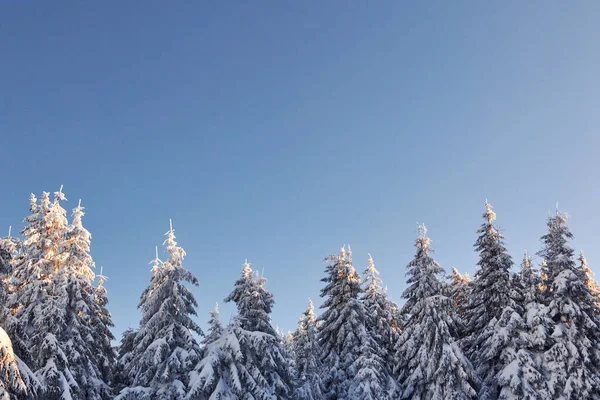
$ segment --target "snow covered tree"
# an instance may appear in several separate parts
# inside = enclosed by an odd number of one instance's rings
[[[476,399],[476,379],[470,363],[458,345],[459,321],[452,306],[451,299],[445,295],[445,283],[438,278],[444,271],[431,256],[430,240],[426,235],[426,228],[421,224],[415,245],[417,250],[414,259],[407,265],[408,287],[403,294],[409,309],[404,310],[409,317],[396,345],[396,360],[393,371],[398,377],[401,387],[399,397],[403,399],[429,399],[433,400],[454,399]]]
[[[556,215],[548,219],[548,231],[541,239],[544,247],[538,254],[546,260],[546,278],[544,285],[543,299],[547,307],[550,324],[549,334],[550,338],[543,360],[550,398],[579,399],[598,399],[600,391],[600,354],[600,326],[598,316],[598,308],[594,296],[584,282],[583,277],[575,263],[573,250],[567,242],[573,237],[567,225],[567,216],[557,211]]]
[[[35,196],[31,196],[31,215],[25,220],[28,224],[24,229],[23,255],[15,265],[14,276],[14,289],[9,297],[9,305],[12,315],[7,326],[12,337],[19,337],[22,343],[15,349],[18,355],[26,358],[41,384],[40,397],[48,400],[78,398],[82,394],[80,386],[84,384],[87,376],[81,376],[70,369],[68,357],[76,354],[67,354],[77,337],[71,330],[78,327],[78,317],[69,296],[68,287],[70,271],[64,264],[69,255],[65,242],[68,230],[66,212],[60,204],[60,200],[66,200],[61,188],[54,196],[54,201],[50,202],[49,193],[43,192],[38,207]],[[87,360],[86,354],[81,354],[81,363],[85,364]]]
[[[107,308],[108,301],[107,296],[107,292],[103,284],[107,278],[102,273],[102,267],[100,273],[97,277],[97,284],[94,288],[93,304],[95,309],[90,324],[92,329],[96,334],[94,344],[96,348],[96,365],[98,366],[100,374],[104,382],[111,385],[114,377],[114,373],[113,368],[116,361],[116,353],[111,343],[115,338],[110,329],[114,326],[111,315]]]
[[[243,267],[241,277],[236,281],[234,289],[223,301],[228,302],[232,301],[236,304],[238,313],[234,326],[228,328],[229,335],[224,339],[226,344],[239,342],[239,349],[232,348],[230,355],[234,360],[243,360],[243,368],[236,377],[242,384],[232,386],[234,391],[241,399],[251,396],[255,398],[269,398],[273,396],[280,398],[291,398],[293,390],[292,376],[287,355],[282,347],[277,334],[271,324],[270,315],[274,302],[272,294],[264,288],[266,281],[264,277],[253,274],[250,264],[246,262]]]
[[[11,281],[13,273],[13,264],[15,263],[18,250],[22,245],[20,240],[11,236],[11,229],[10,227],[8,236],[4,238],[0,238],[0,326],[8,316],[10,312],[7,307],[7,297],[11,287],[10,281]]]
[[[452,300],[452,304],[455,308],[459,316],[464,317],[465,313],[465,308],[467,304],[468,298],[469,285],[471,281],[470,275],[466,274],[461,274],[457,269],[453,267],[451,275],[448,279],[450,280],[450,296]]]
[[[216,341],[221,337],[223,330],[222,326],[219,319],[219,312],[218,303],[216,303],[213,309],[209,314],[210,315],[210,319],[208,323],[209,327],[209,330],[207,334],[204,338],[202,342],[205,346]]]
[[[597,305],[600,307],[600,286],[597,281],[593,278],[594,274],[593,271],[589,268],[588,263],[583,251],[580,251],[579,259],[579,272],[582,276],[583,281],[584,285],[588,288],[596,300]]]
[[[316,318],[312,301],[310,299],[307,308],[299,318],[297,330],[293,333],[293,344],[298,382],[295,397],[296,399],[315,400],[323,399],[321,388],[321,375],[322,365],[320,361],[320,349],[317,340],[317,331]]]
[[[333,255],[326,258],[326,277],[321,280],[327,284],[321,291],[321,295],[325,300],[321,308],[326,309],[319,318],[321,322],[318,332],[318,339],[322,352],[321,360],[324,365],[324,371],[322,375],[323,393],[325,399],[369,399],[373,398],[387,399],[386,377],[384,361],[377,351],[377,343],[367,330],[369,319],[366,308],[360,298],[362,293],[360,277],[352,265],[350,248],[342,248],[338,256]]]
[[[235,283],[234,290],[223,301],[228,302],[232,301],[236,304],[241,323],[243,328],[249,331],[260,331],[271,335],[277,338],[277,333],[271,324],[270,316],[274,302],[273,295],[264,288],[266,281],[264,278],[254,274],[248,262],[244,262],[241,276]]]
[[[121,363],[126,365],[126,371],[132,386],[122,390],[117,399],[140,398],[181,399],[187,395],[189,374],[200,359],[200,347],[191,333],[203,334],[201,329],[191,318],[196,312],[197,303],[191,291],[184,285],[185,281],[198,287],[198,281],[182,264],[186,252],[176,243],[174,231],[171,225],[164,243],[168,256],[168,260],[161,264],[157,256],[153,263],[151,282],[142,294],[139,305],[142,315],[139,329],[135,336],[132,354],[123,354]],[[127,363],[123,358],[130,360]]]
[[[63,336],[59,336],[59,341],[67,357],[69,368],[79,388],[78,397],[88,399],[109,399],[113,397],[110,386],[110,369],[114,362],[114,352],[110,343],[114,338],[109,329],[113,324],[109,313],[105,307],[107,301],[102,293],[103,289],[100,285],[99,292],[93,285],[95,275],[92,270],[95,264],[90,254],[91,235],[83,225],[82,220],[84,213],[80,200],[78,206],[73,209],[73,218],[71,223],[68,227],[61,248],[64,256],[61,267],[57,272],[56,276],[64,281],[64,285],[67,296],[68,323]]]
[[[131,362],[134,354],[135,342],[137,331],[131,328],[128,328],[123,332],[118,350],[117,358],[113,373],[113,387],[116,393],[120,393],[125,388],[131,386],[132,383],[128,373],[131,367]]]
[[[484,222],[478,231],[480,235],[474,245],[479,254],[478,268],[475,273],[469,292],[469,300],[465,310],[465,318],[469,336],[465,342],[467,346],[467,352],[474,360],[478,360],[477,354],[483,340],[482,334],[492,319],[499,320],[504,309],[509,306],[515,310],[516,306],[510,292],[513,288],[511,277],[512,260],[504,245],[504,235],[493,225],[496,217],[491,205],[486,202],[486,210],[483,216]]]
[[[26,365],[18,359],[13,352],[12,343],[6,332],[0,327],[0,399],[4,400],[23,399],[29,399],[36,398],[39,383],[36,377]]]
[[[379,272],[375,267],[374,261],[369,253],[368,265],[363,274],[363,291],[362,300],[367,312],[369,319],[367,328],[370,335],[376,340],[376,349],[383,359],[387,383],[386,384],[390,391],[395,391],[395,381],[392,377],[391,370],[395,354],[394,347],[398,339],[400,331],[398,317],[398,307],[388,297],[385,290],[381,285],[381,280],[379,277]]]
[[[247,375],[238,335],[242,332],[237,318],[224,330],[219,320],[218,306],[216,304],[214,309],[210,312],[209,329],[204,339],[204,353],[202,358],[190,375],[190,388],[186,398],[190,400],[237,400],[243,398],[239,395],[243,392],[241,376]]]

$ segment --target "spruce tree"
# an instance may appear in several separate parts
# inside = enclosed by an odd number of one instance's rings
[[[197,303],[191,291],[185,286],[186,282],[198,287],[198,281],[182,264],[186,252],[176,243],[174,231],[171,225],[164,243],[168,256],[168,260],[161,264],[157,257],[153,262],[151,282],[142,294],[139,305],[142,315],[139,329],[136,334],[132,354],[125,354],[121,357],[128,359],[126,371],[132,386],[122,390],[118,398],[127,399],[136,396],[140,398],[180,399],[186,396],[188,388],[189,374],[200,358],[200,349],[192,332],[202,336],[202,330],[191,318],[196,312]]]
[[[228,351],[230,362],[241,364],[238,369],[242,368],[235,378],[239,383],[232,386],[232,390],[241,398],[247,398],[251,395],[255,398],[269,398],[273,396],[282,399],[290,398],[293,393],[292,373],[287,356],[271,323],[270,316],[274,302],[272,294],[264,288],[266,281],[264,277],[253,274],[250,264],[246,262],[243,267],[241,277],[237,280],[233,291],[225,298],[225,302],[233,301],[237,305],[238,316],[227,330],[227,334],[224,339],[224,346],[232,346],[239,342],[239,349],[233,348]]]
[[[11,340],[4,330],[0,327],[0,398],[4,400],[36,399],[39,388],[39,383],[36,377],[26,365],[20,361],[13,351]]]
[[[512,261],[504,245],[504,235],[493,225],[497,217],[490,204],[486,202],[486,209],[483,217],[485,221],[477,232],[480,234],[475,244],[476,249],[479,253],[478,267],[470,287],[468,303],[465,312],[467,330],[470,335],[465,342],[467,346],[467,352],[474,360],[478,359],[477,355],[483,340],[483,332],[493,318],[500,319],[502,313],[507,306],[516,308],[511,295],[512,286],[511,275]]]
[[[210,312],[209,329],[203,341],[204,347],[203,357],[190,374],[190,387],[186,399],[193,400],[236,400],[240,398],[231,388],[239,381],[238,374],[243,369],[243,360],[235,358],[239,353],[234,350],[240,347],[232,325],[224,330],[219,320],[218,306],[216,304],[214,309]]]
[[[321,291],[321,295],[325,300],[321,308],[326,309],[319,318],[320,324],[318,334],[318,339],[322,352],[321,360],[325,366],[322,376],[324,399],[378,398],[387,399],[384,361],[377,351],[377,343],[370,335],[367,329],[369,322],[366,308],[360,299],[362,292],[360,278],[352,264],[351,251],[343,248],[338,255],[326,257],[326,277],[321,280],[327,284]]]
[[[297,381],[295,399],[317,400],[322,399],[323,395],[321,389],[321,375],[322,365],[320,361],[320,349],[317,340],[317,329],[316,318],[312,301],[309,298],[309,303],[306,310],[302,314],[299,319],[297,328],[293,336],[293,344],[298,383]]]
[[[68,300],[69,320],[68,327],[63,336],[59,338],[64,347],[70,370],[79,387],[78,397],[86,399],[113,399],[110,384],[110,369],[114,361],[114,354],[110,342],[114,338],[108,327],[113,326],[108,310],[96,304],[98,294],[93,285],[95,276],[92,270],[95,264],[90,254],[91,235],[83,225],[84,208],[79,200],[78,206],[73,209],[73,218],[71,223],[67,228],[64,241],[61,246],[64,252],[63,264],[57,275],[63,277]]]
[[[451,270],[452,272],[449,278],[450,282],[450,296],[452,300],[452,304],[461,318],[465,317],[465,309],[467,304],[468,298],[469,285],[471,281],[470,275],[466,274],[461,274],[454,266]]]
[[[102,267],[100,273],[97,277],[97,284],[94,288],[94,311],[91,323],[91,327],[96,334],[95,338],[96,356],[97,364],[103,381],[111,385],[114,379],[114,366],[116,362],[116,352],[111,343],[115,338],[110,329],[114,326],[111,315],[107,308],[108,301],[107,296],[107,292],[103,284],[107,278],[102,273]]]
[[[50,202],[49,193],[43,192],[38,206],[33,195],[31,197],[31,215],[25,220],[28,224],[24,229],[23,257],[15,264],[14,279],[14,289],[9,298],[9,306],[13,317],[8,325],[11,336],[20,338],[27,349],[17,346],[18,355],[27,360],[41,384],[40,397],[49,400],[60,399],[83,398],[89,373],[88,353],[81,354],[80,362],[72,371],[68,358],[74,354],[68,352],[78,343],[79,316],[73,306],[68,289],[70,271],[64,261],[70,256],[65,242],[68,230],[66,212],[59,203],[66,199],[61,189],[54,195],[54,201]]]
[[[408,287],[402,295],[407,301],[404,311],[409,317],[396,345],[396,360],[393,371],[397,375],[401,388],[398,398],[407,399],[476,399],[476,379],[470,363],[458,345],[459,321],[452,306],[451,299],[445,295],[445,283],[438,278],[444,271],[431,256],[430,240],[426,235],[426,228],[421,224],[415,246],[417,250],[414,259],[407,265]]]
[[[391,370],[395,354],[394,348],[399,336],[398,307],[388,297],[385,290],[381,285],[381,280],[379,277],[379,272],[375,267],[374,261],[369,253],[368,265],[363,274],[363,291],[362,300],[367,312],[368,317],[370,317],[367,328],[371,337],[375,339],[377,351],[383,359],[388,391],[396,391],[395,381],[392,377]]]
[[[588,288],[596,300],[597,305],[600,307],[600,287],[597,282],[594,278],[594,272],[589,268],[588,263],[583,251],[580,251],[580,254],[578,258],[579,262],[578,268],[583,280],[584,285]]]
[[[550,319],[549,339],[543,361],[550,398],[579,399],[596,399],[600,397],[600,354],[600,325],[598,315],[598,308],[593,294],[585,284],[583,277],[574,260],[574,250],[570,247],[568,242],[573,236],[567,225],[567,216],[557,211],[556,215],[548,219],[548,232],[541,238],[544,248],[538,253],[546,262],[546,278],[544,285],[543,299]]]
[[[220,322],[219,315],[219,310],[218,303],[216,303],[212,311],[209,312],[210,318],[208,322],[209,330],[202,342],[205,346],[218,340],[222,334],[223,328]]]

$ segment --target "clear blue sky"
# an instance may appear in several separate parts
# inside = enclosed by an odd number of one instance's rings
[[[272,318],[283,330],[293,329],[310,295],[318,305],[324,257],[350,242],[357,269],[363,271],[370,251],[393,300],[400,301],[406,265],[412,257],[417,222],[427,223],[439,263],[447,270],[452,266],[472,273],[477,257],[472,248],[486,198],[494,205],[510,251],[518,263],[524,250],[538,252],[547,216],[557,203],[570,214],[576,249],[584,248],[593,269],[599,272],[600,164],[598,155],[600,118],[600,1],[422,2],[380,1],[165,2],[161,1],[31,2],[7,1],[0,2],[0,117],[2,189],[1,227],[22,227],[30,192],[55,191],[63,183],[70,211],[80,197],[87,212],[84,222],[93,235],[92,256],[104,268],[117,335],[140,320],[136,302],[151,273],[149,263],[172,217],[178,240],[188,253],[184,265],[198,277],[199,322],[204,326],[209,309],[229,293],[246,256],[254,268],[263,271],[277,303]],[[225,321],[234,307],[222,306]]]

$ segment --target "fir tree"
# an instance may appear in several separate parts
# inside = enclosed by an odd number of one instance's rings
[[[388,391],[395,391],[395,381],[392,377],[390,367],[393,363],[395,354],[394,348],[399,336],[398,308],[388,297],[385,290],[381,285],[381,280],[379,277],[379,272],[376,268],[372,257],[369,254],[368,265],[363,274],[364,277],[363,282],[364,292],[362,296],[362,300],[370,319],[368,323],[368,329],[370,336],[376,340],[376,348],[378,352],[384,360],[384,372],[386,376]]]
[[[352,264],[351,251],[342,248],[338,256],[327,256],[326,277],[321,280],[327,284],[321,291],[321,295],[325,300],[322,306],[325,310],[319,319],[321,323],[318,333],[318,339],[322,352],[321,360],[324,364],[323,383],[323,394],[325,399],[378,398],[387,399],[384,361],[377,353],[377,344],[367,331],[368,321],[367,310],[359,298],[362,293],[360,278]]]
[[[269,398],[275,396],[282,399],[291,397],[293,390],[292,379],[292,372],[289,367],[289,361],[271,324],[270,315],[274,302],[272,294],[263,287],[267,280],[263,277],[254,274],[247,262],[243,266],[241,277],[237,280],[233,291],[225,298],[225,302],[235,301],[238,312],[238,317],[233,325],[229,327],[223,345],[230,347],[239,342],[239,348],[229,348],[228,359],[238,364],[239,373],[231,378],[240,381],[231,387],[238,397],[246,399],[249,395],[255,398]]]
[[[484,222],[478,231],[480,235],[474,245],[479,254],[478,268],[476,272],[469,291],[469,300],[465,312],[467,327],[470,336],[466,341],[468,354],[473,356],[473,359],[478,359],[476,355],[483,339],[482,334],[492,319],[499,320],[504,309],[508,306],[515,308],[510,292],[512,288],[511,273],[512,261],[504,245],[504,236],[494,225],[496,216],[490,204],[486,202],[486,210],[483,216]]]
[[[575,264],[574,251],[567,242],[574,237],[568,228],[566,215],[557,211],[556,215],[548,219],[548,233],[542,236],[543,249],[538,254],[546,260],[546,278],[543,296],[550,320],[549,340],[543,361],[550,397],[569,399],[596,399],[600,397],[600,366],[600,325],[598,319],[598,308],[593,295],[584,283],[582,274]]]
[[[114,355],[110,342],[114,338],[108,327],[113,325],[108,312],[105,308],[96,303],[98,293],[93,286],[94,274],[91,268],[96,267],[90,253],[91,234],[83,227],[82,220],[84,213],[80,200],[78,206],[73,209],[73,219],[66,232],[64,241],[61,246],[64,256],[61,267],[57,274],[60,279],[65,281],[64,285],[68,300],[68,327],[59,339],[66,355],[70,370],[79,387],[79,397],[87,399],[108,399],[113,397],[110,386],[110,368],[114,362]],[[103,311],[103,315],[98,314]]]
[[[103,381],[111,385],[114,379],[114,373],[113,368],[116,361],[116,353],[111,343],[115,338],[110,329],[114,326],[110,312],[106,308],[108,303],[107,294],[104,283],[107,278],[102,273],[102,267],[100,273],[97,277],[97,284],[94,290],[93,303],[95,307],[91,323],[91,327],[96,334],[95,339],[97,364]]]
[[[583,251],[580,251],[580,254],[578,258],[579,262],[580,262],[578,268],[582,278],[584,284],[590,291],[596,300],[597,305],[600,307],[600,287],[594,277],[593,271],[589,268],[588,263]]]
[[[39,387],[39,383],[35,376],[25,364],[20,361],[13,351],[12,343],[6,332],[0,327],[0,398],[4,400],[9,400],[32,399],[36,398]]]
[[[419,235],[415,244],[417,249],[414,259],[407,265],[408,287],[402,295],[406,299],[405,314],[410,316],[405,325],[396,347],[396,360],[394,371],[401,385],[400,399],[474,399],[476,395],[475,387],[476,381],[471,365],[458,346],[459,322],[451,303],[451,299],[445,295],[445,284],[437,277],[443,274],[443,270],[431,256],[430,240],[426,235],[425,226],[419,226]]]
[[[13,315],[8,326],[12,337],[19,336],[26,347],[25,351],[20,345],[15,349],[27,359],[41,384],[40,397],[49,400],[59,399],[82,398],[82,389],[89,375],[71,371],[68,357],[73,355],[68,352],[77,339],[78,317],[69,296],[68,287],[70,271],[64,264],[69,255],[65,242],[68,230],[66,212],[60,204],[60,200],[66,200],[61,188],[55,195],[51,204],[48,192],[43,193],[38,207],[32,194],[31,199],[31,214],[26,220],[28,224],[23,231],[25,238],[22,257],[15,265],[14,290],[9,297],[9,306]],[[85,365],[88,359],[85,352],[81,357],[81,363],[74,367]]]
[[[192,332],[202,335],[202,331],[191,318],[196,312],[197,303],[192,293],[183,283],[187,282],[198,287],[198,281],[182,264],[186,252],[176,243],[174,231],[171,225],[164,243],[169,257],[162,265],[157,256],[153,263],[151,283],[144,291],[139,304],[142,314],[140,325],[135,337],[135,346],[131,355],[122,355],[130,360],[126,365],[131,387],[123,389],[117,398],[126,399],[132,396],[166,399],[181,399],[187,395],[189,374],[200,359],[200,350]]]
[[[297,330],[294,332],[292,345],[293,344],[298,382],[295,397],[296,399],[315,400],[323,399],[321,388],[321,375],[322,365],[320,361],[320,349],[317,340],[317,331],[316,318],[312,301],[309,298],[309,303],[306,309],[299,319]]]
[[[208,323],[209,327],[209,330],[207,334],[204,338],[202,342],[205,346],[216,341],[221,337],[223,330],[222,326],[219,319],[219,310],[218,303],[216,303],[213,309],[209,314],[210,315],[210,319]]]
[[[190,375],[190,387],[186,399],[195,400],[205,400],[209,399],[220,400],[236,400],[240,398],[233,391],[231,386],[240,381],[237,377],[243,366],[243,359],[236,360],[236,354],[231,347],[231,343],[235,343],[235,348],[239,349],[238,341],[232,325],[224,330],[219,320],[218,306],[216,304],[214,309],[210,312],[209,329],[203,341],[204,347],[204,353],[202,358]]]
[[[462,318],[465,314],[465,308],[467,304],[468,298],[469,285],[471,281],[470,275],[466,274],[461,274],[457,269],[453,267],[451,275],[448,279],[450,280],[450,296],[452,300],[452,304],[456,310],[457,314]]]

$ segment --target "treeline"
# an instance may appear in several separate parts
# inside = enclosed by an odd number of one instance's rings
[[[83,206],[73,209],[71,222],[60,202],[66,199],[61,189],[52,197],[44,191],[39,201],[31,194],[29,212],[19,238],[10,236],[0,240],[1,305],[0,324],[9,335],[0,330],[0,399],[186,399],[190,400],[245,399],[600,399],[600,292],[583,255],[575,256],[565,213],[548,217],[548,231],[541,237],[540,265],[535,267],[527,253],[517,268],[507,251],[502,233],[494,226],[496,215],[487,203],[475,247],[480,259],[473,280],[454,269],[448,278],[434,258],[425,226],[419,226],[414,257],[406,266],[407,283],[402,308],[388,298],[372,258],[361,276],[354,267],[350,246],[325,259],[321,314],[317,316],[311,301],[300,317],[296,331],[284,336],[272,327],[270,316],[275,300],[265,286],[266,280],[246,263],[225,302],[234,302],[238,312],[225,327],[220,322],[217,306],[209,314],[208,330],[204,333],[195,321],[197,303],[189,287],[199,282],[183,265],[185,251],[178,245],[171,225],[164,242],[167,258],[162,262],[157,249],[149,284],[142,293],[138,307],[142,315],[137,329],[125,331],[117,348],[112,348],[111,318],[102,274],[94,275],[90,246],[91,234],[82,226]]]

